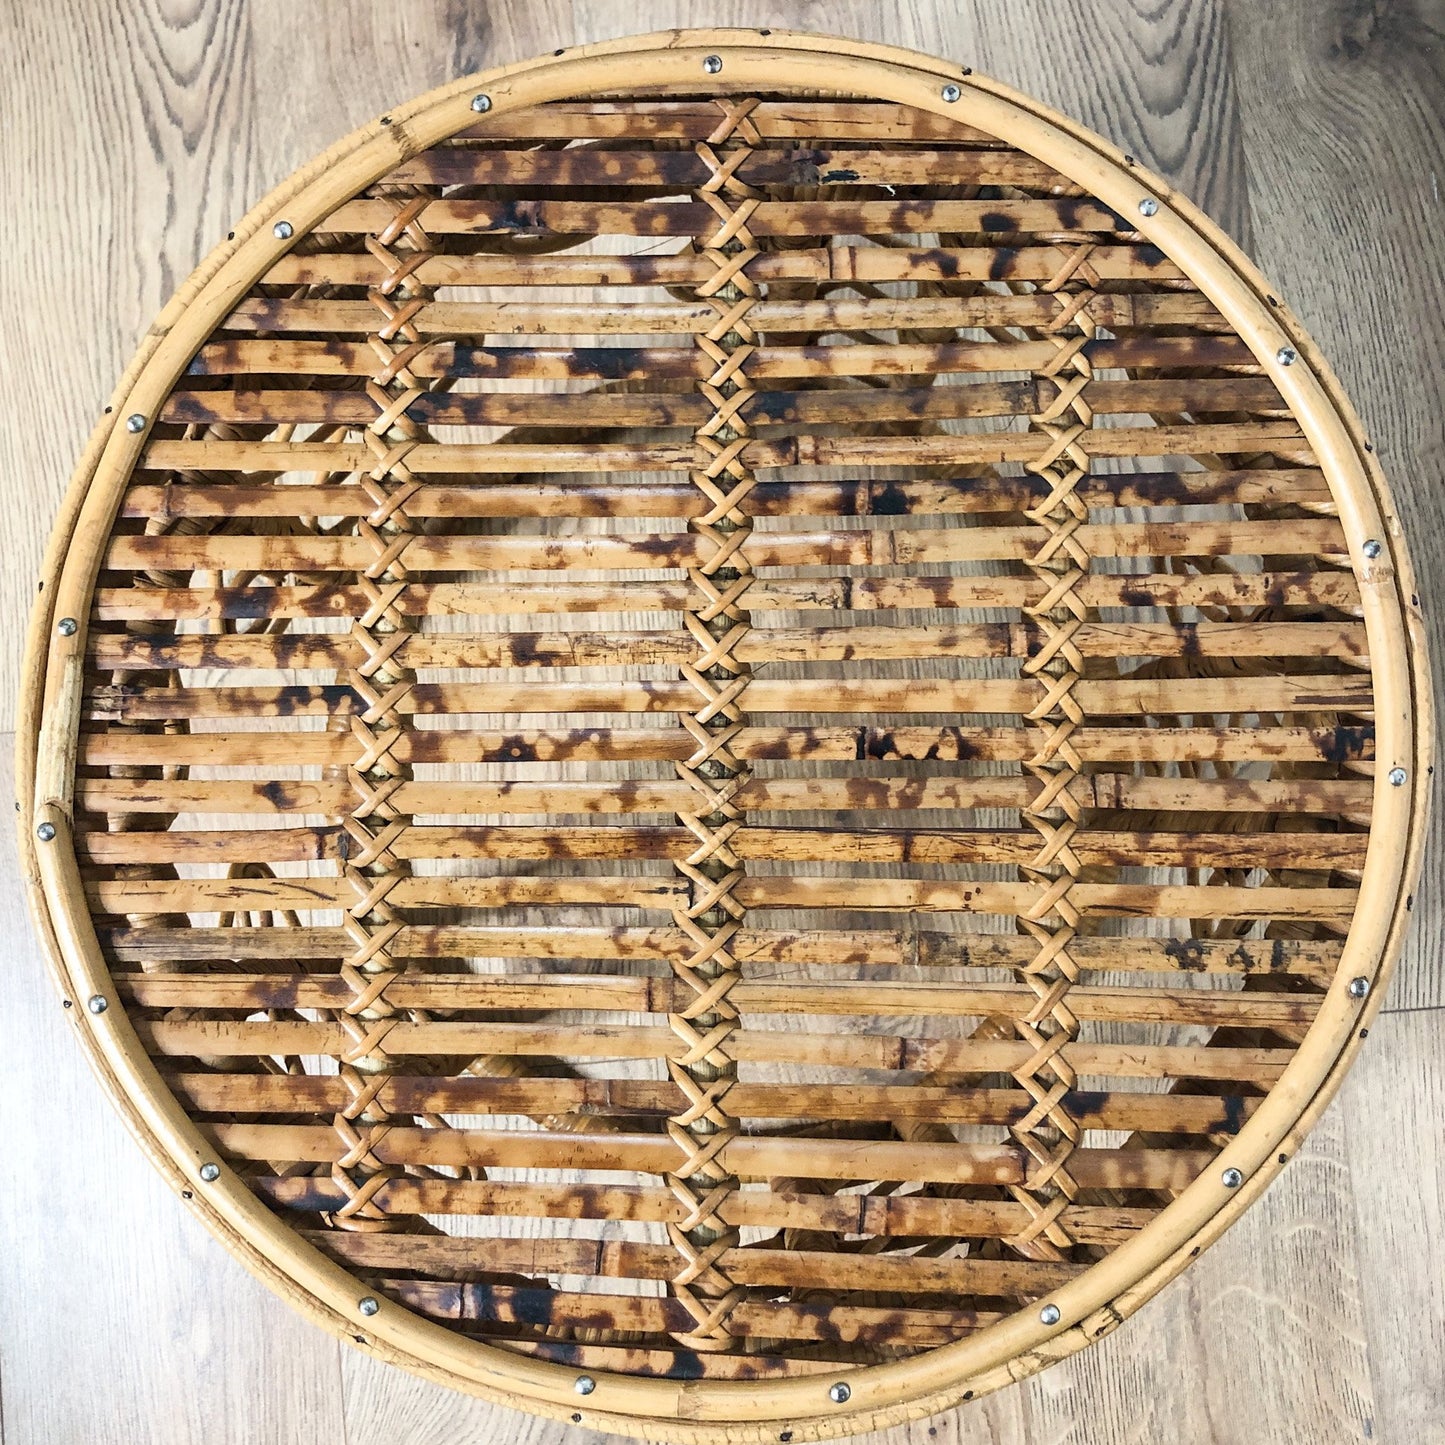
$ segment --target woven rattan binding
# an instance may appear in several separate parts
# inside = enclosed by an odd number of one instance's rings
[[[1381,481],[1312,351],[1229,245],[1160,183],[998,87],[923,58],[840,42],[739,33],[659,37],[568,53],[443,90],[365,130],[265,202],[169,308],[82,466],[38,612],[22,772],[38,914],[83,1035],[146,1139],[216,1230],[335,1330],[429,1375],[536,1409],[666,1439],[813,1437],[918,1414],[1030,1370],[1113,1328],[1262,1187],[1332,1089],[1392,947],[1418,836],[1422,671]]]

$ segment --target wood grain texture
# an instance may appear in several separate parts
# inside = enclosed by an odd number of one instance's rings
[[[283,1440],[301,1445],[335,1445],[343,1436],[340,1345],[302,1320],[220,1249],[150,1165],[105,1099],[81,1054],[30,933],[20,890],[13,832],[7,827],[0,838],[0,927],[8,985],[0,1022],[4,1082],[0,1126],[7,1148],[7,1182],[0,1194],[0,1406],[4,1441],[183,1444],[203,1440],[239,1445]],[[2,764],[5,793],[13,791],[12,738],[6,734]]]
[[[1375,1396],[1375,1440],[1445,1442],[1445,1399],[1440,1363],[1445,1357],[1445,1273],[1438,1254],[1445,1235],[1445,1155],[1439,1122],[1445,1115],[1445,1068],[1442,1064],[1445,1017],[1438,1009],[1383,1015],[1335,1105],[1345,1127],[1343,1163],[1348,1171],[1356,1216],[1356,1251],[1362,1284],[1364,1335]],[[1410,1181],[1399,1189],[1395,1172],[1401,1139],[1411,1141]]]
[[[1239,108],[1247,152],[1255,258],[1299,316],[1340,376],[1386,469],[1413,554],[1434,656],[1445,653],[1445,515],[1439,504],[1445,482],[1445,415],[1439,404],[1440,378],[1445,367],[1445,48],[1445,2],[1429,0],[1384,5],[1335,0],[1312,6],[1242,0],[1229,6]],[[1418,927],[1399,964],[1388,1007],[1445,1006],[1445,959],[1437,943],[1439,929]],[[1421,899],[1437,908],[1443,821],[1438,782]]]
[[[22,424],[0,433],[10,562],[0,582],[5,652],[13,657],[52,513],[81,442],[139,336],[173,286],[259,195],[352,126],[450,77],[563,45],[674,25],[791,25],[907,45],[962,60],[1080,118],[1177,182],[1254,252],[1331,357],[1377,440],[1414,543],[1428,614],[1439,591],[1442,316],[1442,6],[1429,0],[1391,7],[1173,0],[912,0],[884,7],[853,0],[760,4],[740,0],[351,4],[343,26],[320,0],[194,0],[191,4],[68,2],[0,12],[0,107],[11,141],[0,164],[14,211],[29,219],[0,256],[6,295],[45,295],[46,307],[12,307],[12,342],[0,354],[0,384]],[[2,1096],[14,1179],[0,1195],[0,1416],[8,1445],[111,1439],[433,1445],[507,1437],[523,1445],[600,1439],[436,1389],[333,1344],[254,1283],[188,1220],[115,1121],[83,1066],[21,919],[13,854],[5,852],[0,907],[13,988],[0,1024],[8,1086]],[[1283,1178],[1222,1242],[1119,1333],[1053,1370],[962,1411],[865,1439],[872,1445],[1110,1442],[1445,1441],[1440,1124],[1445,1091],[1439,1012],[1383,1017],[1344,1093]],[[1391,1007],[1444,1003],[1436,846]],[[39,1187],[60,1158],[68,1188]],[[0,725],[14,718],[8,685]]]
[[[0,387],[11,402],[31,414],[31,424],[0,430],[0,463],[7,480],[5,567],[0,573],[0,654],[18,658],[46,535],[80,448],[144,331],[162,305],[239,214],[273,180],[255,166],[249,17],[239,3],[160,4],[147,2],[119,7],[71,2],[44,11],[26,6],[0,7],[0,122],[15,140],[0,160],[0,182],[26,224],[16,227],[0,264],[6,295],[46,297],[46,304],[16,306],[11,321],[13,343],[0,358]],[[14,728],[14,693],[7,685],[0,703],[0,727]],[[67,317],[67,334],[59,342],[51,325],[53,316]]]

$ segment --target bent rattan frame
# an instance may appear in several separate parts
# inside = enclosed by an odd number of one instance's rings
[[[268,1285],[336,1334],[433,1380],[551,1416],[667,1441],[813,1439],[910,1419],[1018,1379],[1108,1333],[1214,1240],[1280,1170],[1334,1092],[1376,1008],[1401,938],[1421,845],[1431,730],[1429,678],[1408,562],[1383,477],[1328,368],[1243,255],[1186,201],[1097,138],[996,84],[939,61],[884,47],[778,32],[672,32],[572,50],[453,83],[356,132],[269,195],[204,263],[162,314],[114,395],[77,471],[49,548],[30,637],[18,738],[22,853],[37,924],[71,1018],[97,1072],[147,1152],[213,1231]],[[227,1166],[207,1180],[197,1170],[215,1154],[156,1071],[122,1007],[93,1013],[84,1003],[114,990],[92,923],[72,838],[86,624],[112,516],[147,437],[121,424],[131,414],[153,418],[208,333],[299,235],[401,162],[476,121],[471,97],[485,91],[494,117],[546,101],[644,88],[695,93],[771,90],[842,92],[892,101],[985,131],[1048,163],[1136,225],[1197,285],[1246,343],[1297,419],[1329,484],[1356,574],[1377,699],[1373,815],[1355,912],[1337,969],[1305,1039],[1275,1085],[1212,1165],[1146,1226],[1106,1258],[1038,1302],[973,1336],[890,1364],[766,1381],[671,1380],[596,1372],[596,1390],[579,1399],[575,1368],[520,1356],[449,1332],[388,1300],[374,1314],[362,1309],[355,1278],[283,1225]],[[827,1393],[837,1377],[849,1384],[843,1401]],[[1372,985],[1361,998],[1348,985],[1361,977]],[[59,619],[81,618],[78,630],[61,632]],[[715,80],[703,59],[722,58]]]

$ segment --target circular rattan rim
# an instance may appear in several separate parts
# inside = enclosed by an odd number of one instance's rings
[[[575,1371],[461,1338],[389,1301],[371,1318],[360,1313],[356,1280],[290,1231],[225,1166],[212,1182],[197,1173],[212,1151],[162,1083],[122,1009],[67,1008],[95,1069],[146,1151],[217,1236],[271,1288],[333,1332],[425,1377],[503,1403],[602,1429],[676,1442],[826,1438],[918,1417],[1024,1377],[1113,1330],[1221,1233],[1275,1176],[1333,1095],[1377,1007],[1404,930],[1422,843],[1432,731],[1428,668],[1410,567],[1384,479],[1334,376],[1246,258],[1195,208],[1099,138],[1005,88],[951,64],[897,49],[798,33],[732,30],[667,32],[574,49],[460,80],[391,113],[337,144],[270,194],[200,266],[162,313],[116,391],[77,468],[48,549],[27,648],[18,739],[21,850],[34,916],[66,1003],[107,992],[111,982],[87,910],[70,830],[85,634],[56,631],[54,617],[86,617],[110,520],[145,437],[114,424],[119,417],[154,414],[200,342],[278,256],[337,204],[400,162],[475,121],[470,98],[483,89],[497,112],[634,85],[845,90],[903,103],[989,131],[1086,185],[1177,261],[1253,350],[1310,438],[1337,504],[1357,575],[1377,692],[1377,763],[1373,821],[1356,911],[1336,977],[1303,1044],[1268,1097],[1208,1171],[1125,1246],[1048,1298],[1051,1326],[1032,1307],[975,1336],[903,1361],[849,1371],[847,1403],[831,1402],[827,1374],[765,1383],[684,1382],[601,1374],[584,1407],[574,1391]],[[1373,984],[1363,1001],[1348,994],[1346,981],[1362,975]],[[723,59],[716,81],[702,63],[710,54]],[[1230,1190],[1221,1176],[1237,1168],[1245,1182]],[[1281,366],[1275,354],[1288,345],[1300,360]],[[1385,544],[1373,560],[1362,549],[1369,538]],[[1388,785],[1391,769],[1405,769],[1405,785]],[[291,223],[282,240],[271,229],[281,218]],[[55,829],[50,842],[36,839],[42,823]]]

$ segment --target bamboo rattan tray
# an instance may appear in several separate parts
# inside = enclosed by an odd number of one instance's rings
[[[739,31],[668,34],[569,51],[448,86],[360,130],[272,194],[200,268],[149,333],[82,461],[51,546],[35,616],[21,733],[22,829],[37,921],[80,1038],[134,1130],[185,1199],[260,1276],[330,1329],[426,1376],[547,1414],[669,1441],[813,1439],[920,1415],[1018,1378],[1108,1332],[1221,1232],[1291,1156],[1363,1037],[1404,922],[1420,838],[1430,692],[1399,531],[1370,448],[1318,355],[1242,255],[1186,202],[1095,137],[955,65],[854,42]]]

